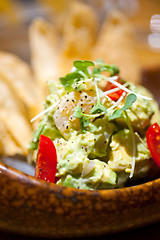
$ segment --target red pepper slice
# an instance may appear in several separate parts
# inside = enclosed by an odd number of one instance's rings
[[[160,168],[160,128],[158,124],[156,123],[152,125],[148,128],[146,136],[147,140],[148,147],[151,153],[153,159]]]
[[[121,89],[117,91],[112,93],[108,94],[108,98],[109,96],[113,101],[117,101],[122,94],[123,94],[124,90]],[[111,83],[112,82],[107,82],[106,86],[104,91],[108,91],[108,90],[116,88],[117,86]],[[121,78],[117,79],[117,82],[121,84],[122,84],[120,80],[120,79]]]
[[[56,150],[54,144],[51,139],[43,135],[41,135],[40,138],[38,151],[37,158],[36,168],[35,173],[35,177],[38,178],[39,178],[48,182],[50,182],[54,183],[55,181],[55,175],[57,171],[57,157]]]

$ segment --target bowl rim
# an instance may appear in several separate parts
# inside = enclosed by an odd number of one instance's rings
[[[112,233],[124,231],[142,226],[156,222],[160,220],[160,196],[160,178],[142,184],[123,188],[100,190],[93,190],[79,189],[57,185],[31,176],[11,167],[6,164],[0,163],[0,176],[2,176],[2,182],[3,196],[0,200],[1,204],[0,209],[2,213],[2,218],[0,218],[0,229],[7,231],[33,236],[65,238],[66,236],[74,238],[78,236],[81,237],[93,236]],[[24,209],[28,212],[28,216],[31,220],[35,216],[39,215],[41,220],[43,218],[45,219],[52,216],[51,220],[45,224],[45,228],[40,228],[41,230],[37,231],[34,224],[30,226],[30,221],[24,223],[23,214],[19,214],[18,221],[16,217],[13,219],[7,214],[8,210],[14,212],[11,214],[17,216],[17,209],[19,213],[23,212],[24,204],[26,204]],[[21,204],[13,208],[10,199],[8,201],[8,190],[12,191],[12,195],[17,196],[18,202],[21,198]],[[94,235],[91,230],[91,226],[97,226],[94,231]],[[93,214],[96,215],[98,210],[98,218],[93,219]],[[4,198],[6,201],[6,206],[3,210]],[[23,222],[23,228],[16,227]],[[7,184],[13,180],[11,187]],[[71,225],[66,225],[66,219]],[[101,224],[105,220],[107,224]],[[40,223],[36,221],[36,226]],[[80,215],[80,219],[76,217]],[[111,223],[108,219],[112,219]],[[86,212],[86,206],[87,208],[87,215]],[[24,191],[28,189],[30,191]],[[82,227],[84,231],[81,231]]]
[[[94,190],[80,189],[69,187],[57,185],[55,183],[47,182],[25,173],[8,165],[4,163],[0,162],[0,175],[2,174],[8,173],[8,174],[13,176],[18,179],[22,179],[30,182],[30,184],[43,186],[43,188],[47,188],[51,190],[62,189],[60,190],[64,189],[73,192],[73,191],[77,193],[77,194],[81,194],[82,192],[91,195],[93,194],[94,195],[97,193],[101,195],[106,195],[106,196],[116,192],[119,193],[130,190],[133,191],[137,189],[141,189],[146,187],[151,188],[152,188],[152,184],[158,184],[160,187],[160,177],[153,180],[148,181],[143,183],[131,186],[124,187],[112,189],[104,189]]]

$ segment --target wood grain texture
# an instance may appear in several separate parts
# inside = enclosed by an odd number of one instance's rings
[[[136,186],[122,189],[94,191],[78,190],[70,188],[62,187],[35,179],[5,165],[1,164],[0,167],[1,178],[0,195],[0,229],[4,231],[9,231],[15,233],[20,233],[25,235],[47,237],[74,237],[93,236],[122,231],[151,223],[160,220],[160,179]]]

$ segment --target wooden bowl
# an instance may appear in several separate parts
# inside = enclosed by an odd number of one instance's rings
[[[4,164],[0,164],[0,230],[34,236],[59,238],[70,237],[83,237],[99,235],[126,230],[144,225],[160,220],[160,179],[152,181],[139,185],[120,189],[95,191],[74,189],[72,188],[62,187],[36,179],[34,177],[27,175]],[[149,86],[151,83],[152,90],[156,97],[160,100],[159,91],[159,77],[154,76],[155,81],[151,81],[148,73],[144,72],[144,85]]]
[[[121,189],[93,191],[85,190],[79,190],[71,188],[61,187],[42,181],[38,180],[33,177],[24,174],[19,171],[1,163],[0,168],[1,177],[0,194],[0,229],[6,231],[28,235],[35,236],[60,238],[61,237],[73,237],[92,236],[122,231],[151,223],[160,220],[160,179],[136,186]]]

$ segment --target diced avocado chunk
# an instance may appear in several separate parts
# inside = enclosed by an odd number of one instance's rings
[[[46,136],[50,138],[52,139],[50,140],[55,140],[53,139],[62,137],[59,131],[54,124],[52,125],[51,126],[50,122],[46,122],[44,119],[35,130],[32,136],[32,141],[30,143],[28,148],[31,150],[31,149],[34,150],[38,149],[39,139],[41,134]]]
[[[110,122],[107,121],[108,116],[104,116],[103,118],[99,118],[97,119],[91,124],[90,125],[91,130],[95,137],[95,144],[93,149],[90,155],[91,158],[95,158],[102,157],[106,156],[107,158],[109,156],[109,152],[107,152],[107,148],[111,137],[113,133],[117,132],[117,128],[114,123]]]
[[[94,135],[88,132],[88,134],[81,134],[77,137],[76,131],[67,142],[66,140],[62,139],[55,140],[55,146],[57,150],[57,155],[59,160],[57,165],[57,169],[58,171],[57,176],[62,176],[71,173],[73,174],[82,173],[83,165],[83,164],[87,159],[88,154],[92,151],[94,144]]]
[[[73,187],[83,189],[91,189],[89,190],[95,189],[99,189],[114,188],[116,184],[116,182],[117,176],[115,172],[111,170],[107,164],[102,162],[98,160],[90,160],[95,164],[93,169],[90,173],[83,177],[81,176],[74,177],[76,176],[72,174],[72,175],[69,174],[64,176],[59,180],[57,184],[65,186]]]
[[[66,93],[63,85],[58,81],[52,80],[52,79],[47,82],[48,88],[50,94],[55,94],[59,96],[60,97],[64,95]]]
[[[151,124],[154,124],[156,121],[159,125],[160,123],[160,111],[159,106],[154,97],[149,90],[142,86],[138,86],[138,88],[137,86],[138,90],[146,96],[150,97],[152,100],[150,100],[150,105],[151,105],[154,112],[154,113],[151,119]]]
[[[144,132],[147,126],[149,126],[151,118],[154,113],[154,109],[153,108],[150,100],[144,99],[140,97],[137,97],[137,99],[133,104],[127,111],[128,116],[130,120],[132,126],[134,130],[142,133]],[[143,92],[142,88],[141,90],[130,84],[130,90],[136,93],[143,95],[145,95]],[[126,126],[126,123],[124,119],[122,118],[117,118],[116,121],[117,125],[121,126]]]
[[[95,163],[95,168],[94,166],[95,172],[91,178],[93,182],[93,179],[96,179],[97,173],[100,174],[101,174],[100,183],[109,185],[114,185],[116,184],[116,180],[117,176],[115,172],[112,170],[110,168],[107,163],[100,161],[95,159],[95,160],[92,161]],[[92,173],[91,171],[90,175]]]
[[[121,130],[116,134],[112,136],[112,140],[110,144],[111,150],[111,156],[109,161],[108,162],[109,167],[115,171],[119,172],[120,171],[124,171],[128,173],[130,172],[132,164],[133,154],[133,148],[132,137],[130,132],[128,129],[124,129],[122,130]],[[136,164],[138,161],[142,161],[150,158],[150,153],[146,146],[140,141],[136,135],[135,134],[136,144]]]
[[[73,177],[73,176],[69,174],[67,175],[66,176],[61,178],[57,183],[58,185],[62,185],[67,187],[71,187],[81,189],[85,189],[92,190],[94,189],[87,185],[87,183],[85,181],[85,179]]]
[[[58,170],[56,176],[61,178],[57,184],[65,186],[69,186],[76,187],[84,189],[95,189],[99,188],[99,189],[115,187],[117,175],[114,171],[112,171],[106,163],[96,159],[92,160],[89,159],[88,156],[94,148],[95,141],[94,140],[94,134],[91,133],[81,134],[77,136],[76,131],[68,141],[62,139],[58,139],[54,141],[57,151],[58,160],[57,169]]]

